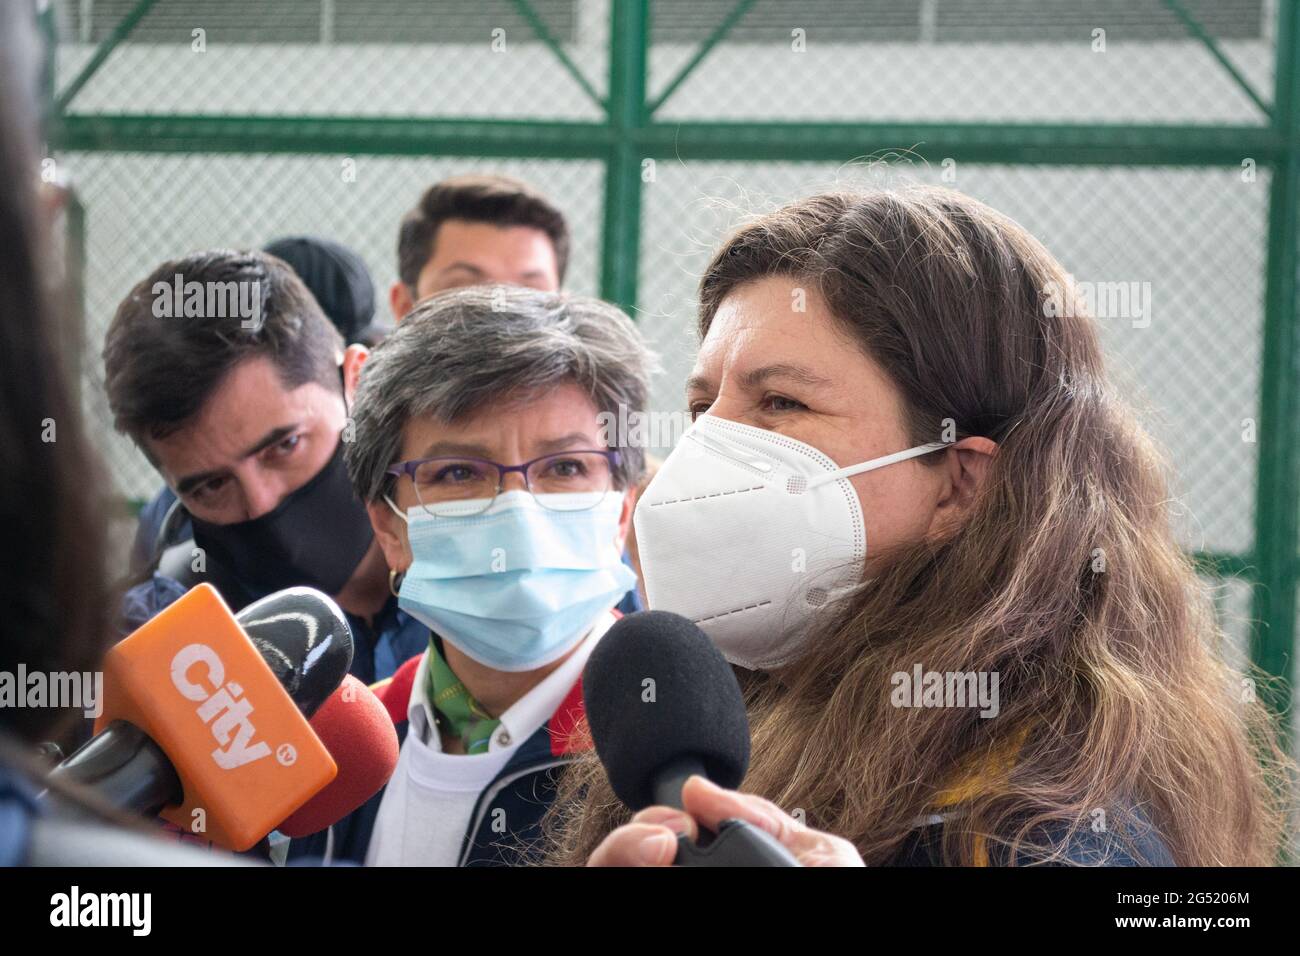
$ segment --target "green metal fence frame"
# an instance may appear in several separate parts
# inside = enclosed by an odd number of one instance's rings
[[[1259,441],[1253,550],[1246,554],[1199,553],[1194,557],[1207,574],[1243,579],[1253,587],[1251,658],[1273,681],[1261,690],[1263,698],[1289,720],[1300,554],[1300,341],[1297,288],[1300,193],[1300,35],[1295,0],[1277,3],[1275,83],[1271,103],[1252,87],[1179,0],[1163,0],[1210,56],[1260,109],[1261,123],[1216,125],[833,122],[665,122],[655,118],[660,109],[754,2],[740,0],[653,101],[646,100],[652,0],[611,0],[608,88],[604,98],[548,31],[528,0],[512,0],[518,12],[567,73],[606,114],[598,121],[110,114],[80,114],[70,111],[76,96],[159,0],[139,0],[65,89],[52,94],[48,139],[55,150],[238,154],[289,153],[595,160],[605,165],[600,284],[602,296],[636,314],[643,161],[647,159],[837,162],[906,146],[920,152],[972,163],[1090,166],[1240,166],[1247,157],[1270,172],[1261,386],[1257,421]]]

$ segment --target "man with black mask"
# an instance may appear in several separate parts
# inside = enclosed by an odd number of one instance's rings
[[[346,345],[357,343],[372,348],[392,330],[384,322],[375,320],[375,289],[364,260],[353,250],[335,241],[316,236],[298,235],[284,237],[267,244],[263,251],[281,259],[291,267],[315,299],[328,319],[339,331]],[[163,552],[194,537],[194,533],[187,513],[169,487],[164,486],[141,508],[131,554],[131,568],[137,573],[156,567]]]
[[[367,350],[359,345],[348,346],[293,270],[282,260],[264,253],[215,250],[162,264],[121,302],[108,331],[104,351],[106,389],[117,429],[132,438],[175,494],[192,527],[194,537],[159,554],[151,579],[129,590],[123,608],[123,629],[134,628],[199,581],[210,581],[235,610],[284,587],[307,585],[331,594],[349,616],[357,643],[352,672],[368,683],[389,676],[401,662],[424,649],[419,627],[399,610],[389,590],[387,568],[362,504],[355,498],[341,458],[349,432],[348,403]]]

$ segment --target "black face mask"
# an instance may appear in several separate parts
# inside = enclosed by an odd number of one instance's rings
[[[373,533],[366,509],[356,497],[346,473],[341,440],[329,462],[307,483],[286,497],[273,511],[249,521],[219,525],[192,518],[195,544],[207,553],[210,571],[216,579],[231,576],[255,599],[292,586],[308,586],[335,596],[347,583],[371,545]]]

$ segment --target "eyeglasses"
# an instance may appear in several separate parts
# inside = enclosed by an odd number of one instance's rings
[[[506,475],[517,472],[523,476],[525,488],[542,507],[555,511],[584,511],[598,506],[614,488],[614,470],[620,463],[620,452],[607,450],[576,450],[546,455],[518,465],[504,465],[490,460],[466,457],[438,457],[410,460],[390,466],[385,472],[391,476],[410,476],[420,507],[436,517],[469,516],[485,513],[502,490]]]

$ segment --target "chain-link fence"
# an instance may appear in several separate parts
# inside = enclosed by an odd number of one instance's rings
[[[1239,648],[1272,673],[1289,677],[1296,615],[1300,473],[1296,231],[1300,192],[1296,9],[1293,0],[660,0],[489,0],[473,3],[427,0],[59,0],[46,17],[58,40],[52,91],[52,146],[86,210],[84,397],[119,493],[131,501],[151,495],[159,479],[130,444],[112,435],[97,349],[118,299],[159,261],[206,246],[255,247],[285,233],[319,233],[358,248],[383,291],[395,277],[396,222],[427,185],[450,173],[486,168],[520,176],[552,196],[570,217],[575,243],[569,285],[631,308],[665,364],[652,396],[655,410],[677,410],[691,358],[695,284],[709,252],[740,217],[835,184],[905,180],[953,184],[1021,221],[1081,280],[1127,304],[1101,323],[1112,367],[1177,468],[1174,513],[1181,540],[1222,583],[1221,609]]]

